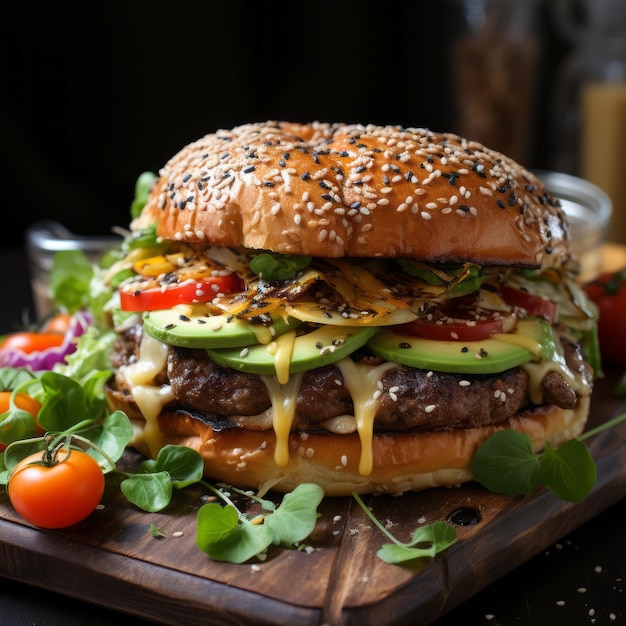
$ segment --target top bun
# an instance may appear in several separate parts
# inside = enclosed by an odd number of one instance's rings
[[[134,229],[156,220],[158,236],[197,245],[242,246],[247,248],[321,257],[404,257],[435,262],[457,262],[528,267],[560,266],[569,259],[569,236],[563,211],[534,175],[501,153],[451,134],[436,133],[425,129],[349,124],[269,122],[243,125],[209,134],[187,146],[167,162]]]

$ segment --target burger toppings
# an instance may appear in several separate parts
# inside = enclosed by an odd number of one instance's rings
[[[301,481],[301,466],[318,473],[327,493],[377,490],[392,491],[470,480],[469,460],[477,444],[498,428],[517,427],[532,431],[534,448],[576,436],[586,421],[594,368],[585,361],[595,328],[595,311],[576,284],[576,262],[570,255],[564,213],[533,175],[502,155],[455,136],[420,130],[339,125],[268,123],[220,131],[188,146],[165,166],[132,225],[126,251],[108,271],[107,281],[117,292],[112,308],[119,338],[112,361],[117,375],[109,390],[110,403],[133,407],[139,426],[135,444],[153,456],[169,441],[192,443],[204,456],[208,474],[247,486],[270,485],[286,490]],[[257,469],[269,454],[273,469]]]

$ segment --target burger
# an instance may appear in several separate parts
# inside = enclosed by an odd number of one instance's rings
[[[568,222],[557,200],[549,195],[537,177],[503,154],[458,136],[418,128],[318,122],[306,124],[270,121],[213,132],[183,148],[168,161],[151,184],[145,204],[132,222],[123,256],[105,278],[115,289],[115,344],[111,360],[115,373],[106,390],[110,406],[125,410],[135,426],[134,447],[153,458],[166,443],[195,448],[203,458],[206,477],[245,488],[287,492],[304,481],[319,484],[327,495],[376,492],[397,493],[472,481],[471,462],[477,447],[498,430],[513,429],[528,434],[536,451],[577,437],[587,421],[594,376],[586,348],[595,329],[595,311],[576,282],[578,265],[569,248]]]

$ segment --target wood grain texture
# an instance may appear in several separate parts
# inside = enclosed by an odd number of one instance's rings
[[[12,509],[4,492],[0,497],[0,575],[25,582],[163,624],[230,624],[349,625],[430,623],[555,542],[626,495],[626,423],[600,434],[588,443],[599,472],[594,490],[581,504],[563,503],[543,488],[522,499],[491,494],[472,482],[459,488],[437,489],[397,497],[375,496],[365,499],[375,514],[400,540],[408,540],[416,526],[445,518],[461,506],[478,510],[482,519],[475,525],[457,527],[459,542],[442,555],[403,567],[383,563],[375,553],[386,540],[351,498],[326,498],[319,507],[320,519],[307,544],[316,548],[310,553],[272,547],[265,561],[236,565],[212,561],[195,546],[196,515],[206,492],[198,485],[177,493],[168,510],[153,515],[137,510],[125,501],[115,480],[109,480],[103,501],[106,506],[78,525],[62,531],[44,531],[26,524]],[[598,383],[589,424],[596,425],[626,410],[626,401],[610,394],[616,376],[611,374]],[[148,532],[151,523],[167,536],[157,539]],[[133,466],[139,458],[129,451],[124,461]]]

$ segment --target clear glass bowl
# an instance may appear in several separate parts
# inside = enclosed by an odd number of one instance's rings
[[[533,171],[544,184],[548,192],[559,200],[568,218],[572,240],[572,249],[581,263],[582,271],[580,278],[581,282],[592,280],[600,271],[603,261],[602,250],[609,237],[609,231],[612,212],[612,203],[609,195],[596,185],[584,179],[568,174],[543,170]]]

